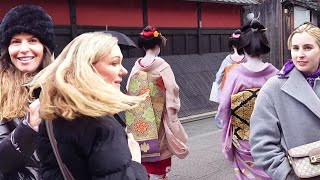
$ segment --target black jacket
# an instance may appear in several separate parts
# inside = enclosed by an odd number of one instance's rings
[[[129,149],[125,131],[118,121],[114,117],[108,116],[101,118],[95,118],[82,116],[72,121],[70,121],[60,118],[53,120],[53,130],[61,158],[76,180],[104,179],[117,180],[147,180],[147,174],[145,168],[139,163],[131,161],[131,154]],[[40,143],[37,150],[41,163],[41,173],[44,180],[63,179],[49,141],[44,123],[42,123],[39,128]]]
[[[16,118],[9,121],[0,119],[0,180],[36,180],[41,179],[39,176],[39,168],[40,164],[35,151],[37,147],[38,141],[38,136],[37,132],[32,129],[27,123],[27,119],[21,118]],[[33,95],[34,99],[38,98],[41,90],[40,88],[34,90]]]
[[[11,121],[0,121],[0,180],[22,180],[39,179],[38,175],[39,163],[34,153],[37,143],[37,133],[28,125],[26,120],[23,121],[17,118]]]

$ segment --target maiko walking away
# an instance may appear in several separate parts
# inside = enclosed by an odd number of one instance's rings
[[[140,107],[126,113],[126,119],[128,127],[140,144],[142,156],[142,164],[146,167],[150,180],[168,179],[167,174],[170,172],[172,157],[174,155],[181,159],[185,158],[189,154],[189,149],[186,144],[187,140],[187,135],[179,119],[177,114],[180,108],[179,88],[177,84],[172,70],[170,66],[165,60],[158,56],[160,52],[160,48],[165,45],[166,39],[155,27],[147,26],[141,33],[138,40],[138,46],[146,52],[145,56],[137,60],[131,71],[127,85],[128,94],[138,95],[147,92],[148,96],[145,102],[140,105]]]
[[[227,76],[220,98],[219,112],[219,116],[222,120],[223,124],[222,150],[227,159],[233,163],[235,172],[235,178],[241,180],[258,179],[267,180],[271,179],[260,167],[256,166],[250,151],[249,140],[250,117],[254,103],[258,91],[268,79],[275,75],[278,71],[272,64],[263,62],[261,58],[262,55],[269,53],[270,49],[268,40],[265,34],[266,29],[257,19],[253,19],[244,26],[242,26],[239,44],[237,48],[239,53],[245,55],[245,62],[232,69]],[[236,111],[237,108],[242,108],[243,110]]]

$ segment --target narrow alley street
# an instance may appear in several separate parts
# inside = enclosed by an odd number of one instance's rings
[[[231,163],[226,160],[223,156],[221,152],[221,136],[222,130],[216,128],[214,122],[212,118],[207,119],[185,123],[183,125],[189,137],[189,141],[190,153],[185,159],[181,160],[175,157],[174,156],[171,173],[169,173],[169,179],[172,180],[230,180],[234,179],[234,175]]]

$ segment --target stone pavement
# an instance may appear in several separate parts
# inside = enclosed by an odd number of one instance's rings
[[[217,111],[212,111],[214,112],[209,112],[195,115],[179,118],[179,119],[182,124],[184,123],[196,121],[205,119],[209,119],[214,118],[215,114],[216,116]]]
[[[198,118],[199,119],[192,121],[184,119],[181,120],[186,131],[189,137],[188,145],[190,149],[190,153],[185,159],[181,160],[175,157],[173,159],[171,172],[169,174],[169,180],[234,180],[233,169],[231,163],[225,159],[221,152],[221,138],[222,130],[216,128],[212,117],[200,118],[202,120],[199,120],[200,114]],[[191,117],[195,119],[195,117]]]

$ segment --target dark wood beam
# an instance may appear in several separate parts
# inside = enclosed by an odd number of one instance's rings
[[[75,5],[74,0],[69,0],[69,5],[70,15],[71,31],[72,39],[76,37],[77,35],[77,26],[76,13],[76,9]]]
[[[143,18],[143,25],[145,28],[148,24],[148,13],[147,0],[142,0],[142,4]]]
[[[201,49],[201,45],[202,31],[201,33],[202,25],[202,8],[201,4],[202,4],[201,2],[197,2],[197,13],[198,29],[198,54],[202,54]]]

